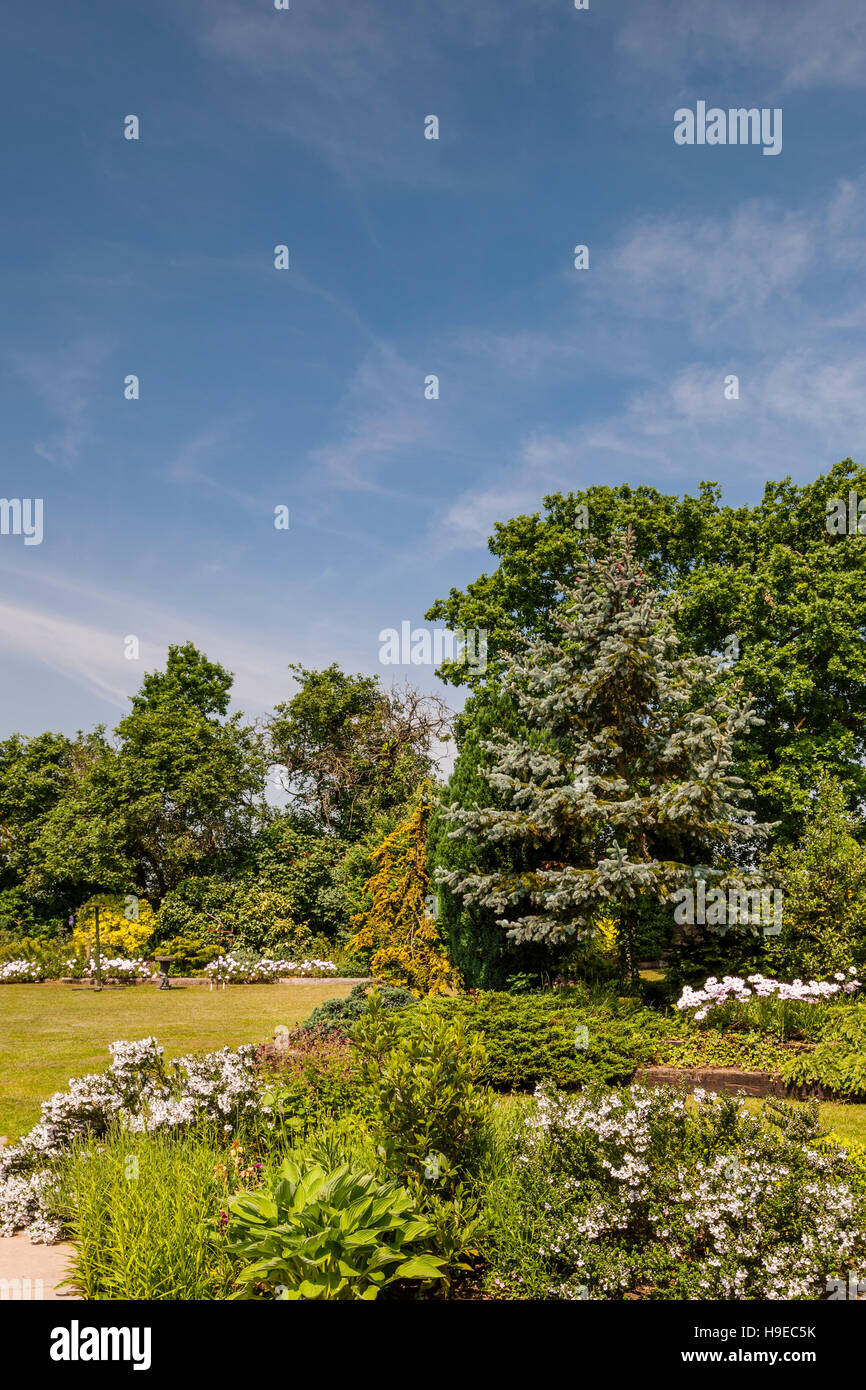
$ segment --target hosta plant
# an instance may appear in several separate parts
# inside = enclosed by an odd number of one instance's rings
[[[411,1195],[394,1180],[380,1185],[373,1175],[344,1164],[330,1170],[320,1162],[290,1155],[284,1160],[272,1183],[259,1190],[230,1199],[226,1233],[229,1254],[249,1261],[236,1277],[241,1287],[235,1298],[252,1298],[265,1285],[270,1296],[282,1300],[373,1300],[382,1289],[398,1280],[430,1280],[442,1277],[444,1261],[430,1253],[429,1240],[433,1227],[419,1215]]]

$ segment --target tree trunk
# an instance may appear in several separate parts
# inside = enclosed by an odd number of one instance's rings
[[[620,903],[620,917],[618,937],[619,963],[619,986],[624,990],[635,985],[638,978],[638,965],[636,951],[637,908],[634,900],[626,899]]]

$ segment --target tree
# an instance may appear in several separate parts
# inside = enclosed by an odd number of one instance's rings
[[[349,920],[341,874],[345,845],[310,822],[287,812],[271,812],[244,853],[222,877],[207,875],[187,879],[165,896],[160,909],[160,924],[163,937],[187,936],[257,948],[304,950],[312,937],[326,937],[330,942],[343,941]]]
[[[41,821],[26,885],[35,892],[57,882],[72,882],[85,897],[97,891],[134,892],[156,902],[189,875],[210,872],[231,862],[244,851],[262,817],[266,761],[258,734],[244,723],[242,714],[226,715],[232,676],[188,644],[170,647],[164,671],[147,674],[129,712],[115,729],[117,744],[99,746],[63,796]]]
[[[336,940],[346,931],[348,914],[345,910],[341,871],[346,847],[334,836],[328,834],[308,819],[284,812],[274,815],[257,834],[243,868],[244,878],[260,889],[285,895],[291,903],[293,920],[304,925],[309,934]]]
[[[334,664],[318,672],[299,665],[289,666],[298,678],[299,690],[289,701],[277,705],[270,723],[271,756],[273,763],[284,768],[294,808],[309,815],[316,823],[350,841],[363,837],[379,814],[406,804],[433,766],[432,742],[447,736],[449,724],[447,706],[439,699],[423,696],[410,687],[383,691],[376,676],[348,675]]]
[[[459,984],[459,977],[444,953],[435,922],[427,905],[430,887],[426,864],[426,838],[431,809],[430,784],[420,787],[410,812],[373,852],[375,871],[367,886],[369,905],[352,919],[355,933],[348,943],[348,951],[371,950],[371,969],[375,975],[420,995],[437,994]]]
[[[829,536],[825,525],[828,501],[854,492],[866,497],[866,469],[847,459],[808,485],[795,486],[790,479],[767,483],[760,504],[735,508],[722,506],[718,486],[702,482],[697,496],[667,496],[650,487],[598,487],[544,498],[545,515],[521,516],[495,526],[489,545],[499,567],[433,605],[426,616],[456,628],[487,628],[490,653],[485,673],[447,662],[440,672],[443,679],[470,686],[478,694],[499,684],[507,655],[517,653],[522,636],[556,637],[556,615],[580,567],[584,535],[580,507],[587,507],[593,531],[605,543],[615,532],[630,526],[647,577],[662,595],[679,599],[677,625],[684,653],[735,653],[737,671],[764,724],[754,726],[737,747],[737,770],[755,793],[754,811],[761,820],[778,822],[777,837],[789,842],[798,835],[822,771],[830,773],[844,790],[848,809],[862,820],[866,796],[866,549],[863,535]],[[471,724],[478,705],[471,697],[457,726]]]
[[[451,808],[480,807],[504,808],[505,802],[487,777],[491,767],[490,742],[497,732],[515,734],[523,728],[508,701],[494,696],[492,691],[476,695],[474,717],[458,735],[458,752],[451,777],[440,793],[439,802],[433,813],[428,836],[428,869],[436,888],[439,912],[437,924],[449,957],[469,987],[483,989],[503,989],[511,973],[533,971],[541,974],[551,963],[549,952],[536,944],[524,943],[517,963],[514,949],[497,923],[495,910],[479,902],[467,902],[438,877],[437,870],[467,872],[473,869],[518,869],[524,861],[519,845],[487,845],[452,836],[448,813]]]
[[[102,726],[89,734],[78,733],[74,739],[58,733],[46,733],[30,738],[17,734],[0,743],[0,926],[34,931],[55,930],[65,924],[68,912],[81,901],[81,883],[75,864],[58,860],[53,873],[42,875],[37,872],[43,858],[41,836],[50,818],[55,818],[94,768],[112,755]],[[92,840],[99,838],[100,829],[85,821],[80,833]],[[98,888],[98,881],[88,886]]]
[[[516,942],[539,942],[560,953],[591,930],[593,917],[612,903],[618,904],[621,975],[636,977],[637,904],[644,898],[664,899],[680,887],[696,888],[699,879],[726,887],[749,873],[748,865],[702,863],[699,858],[742,852],[768,829],[749,820],[742,781],[732,772],[733,745],[756,721],[748,701],[740,707],[725,694],[725,678],[715,657],[678,656],[678,637],[636,559],[630,532],[599,561],[591,542],[573,588],[554,616],[559,639],[528,638],[523,656],[506,658],[506,689],[514,698],[525,733],[500,735],[485,744],[494,761],[482,774],[503,799],[504,807],[449,808],[445,813],[454,835],[482,848],[517,852],[522,863],[439,871],[438,879],[467,902],[495,909],[499,926]]]
[[[796,846],[779,846],[768,858],[764,872],[783,892],[782,931],[767,940],[765,968],[780,978],[823,979],[837,971],[866,966],[866,853],[855,837],[856,822],[846,811],[844,794],[829,778],[824,776],[816,792],[803,832]]]
[[[187,879],[166,895],[159,911],[161,940],[182,938],[191,943],[218,945],[221,950],[243,948],[295,953],[306,950],[311,934],[310,926],[296,918],[292,899],[286,894],[242,878],[230,881],[207,876]]]
[[[100,950],[103,955],[141,958],[153,946],[157,923],[152,908],[146,900],[128,896],[122,898],[102,893],[81,906],[76,914],[72,940],[73,948],[80,956],[95,950],[95,908],[99,907]]]

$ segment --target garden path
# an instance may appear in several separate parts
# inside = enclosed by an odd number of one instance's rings
[[[0,1238],[0,1300],[51,1300],[80,1301],[78,1295],[58,1286],[67,1275],[69,1263],[73,1254],[73,1246],[63,1243],[53,1245],[33,1244],[24,1233]]]

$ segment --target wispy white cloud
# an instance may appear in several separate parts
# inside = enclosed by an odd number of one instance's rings
[[[118,707],[125,705],[125,696],[133,689],[122,678],[122,634],[107,632],[91,624],[76,621],[65,614],[54,613],[29,605],[22,605],[0,601],[0,649],[8,656],[24,656],[61,674]]]
[[[567,431],[531,438],[524,446],[523,459],[544,475],[537,492],[580,486],[610,478],[631,483],[699,476],[750,483],[756,476],[806,476],[849,455],[866,457],[866,401],[862,384],[866,377],[866,353],[853,355],[838,345],[834,354],[803,349],[763,360],[738,373],[735,365],[711,366],[696,361],[674,372],[668,380],[631,394],[619,412],[598,416]],[[739,399],[726,398],[726,379],[733,374],[739,377]]]
[[[519,476],[513,476],[512,485],[496,485],[464,492],[446,510],[436,528],[442,548],[479,548],[485,546],[488,538],[492,533],[494,523],[537,508],[541,494],[538,488],[520,482]]]
[[[749,327],[754,337],[765,309],[777,314],[792,307],[790,298],[819,257],[824,216],[780,209],[768,199],[739,206],[727,218],[670,216],[644,219],[633,227],[605,260],[601,285],[595,291],[633,319],[687,320],[694,332],[703,335],[731,326],[734,319]]]
[[[786,0],[783,6],[772,0],[688,0],[669,0],[663,10],[641,3],[632,4],[616,38],[620,50],[643,69],[657,68],[673,79],[684,80],[710,62],[723,71],[733,65],[765,69],[784,90],[809,89],[822,86],[859,86],[866,82],[866,10],[859,0],[828,0],[820,5],[811,0]]]
[[[581,487],[607,479],[637,483],[705,477],[747,485],[757,476],[808,476],[848,455],[866,457],[866,354],[838,330],[866,326],[866,298],[852,295],[850,270],[866,263],[866,181],[861,177],[841,181],[821,206],[782,211],[773,200],[750,201],[721,216],[644,218],[630,226],[609,254],[595,260],[605,268],[582,294],[580,326],[565,324],[560,333],[500,335],[490,343],[476,339],[481,356],[495,354],[498,367],[518,389],[534,352],[553,367],[581,351],[581,338],[597,343],[626,342],[636,384],[626,385],[621,369],[616,375],[617,405],[591,409],[582,401],[579,418],[570,426],[529,425],[491,484],[469,488],[452,502],[444,517],[445,544],[476,547],[484,542],[494,521],[521,511],[537,511],[545,492]],[[739,399],[725,396],[728,377],[738,377]]]
[[[275,504],[270,492],[254,494],[225,483],[213,475],[213,469],[223,465],[227,456],[234,446],[237,422],[225,422],[206,427],[189,438],[168,461],[165,470],[172,481],[225,498],[255,515],[262,515]]]
[[[103,338],[84,336],[73,340],[62,352],[40,353],[19,352],[13,355],[13,363],[19,375],[26,381],[48,412],[59,420],[56,431],[34,441],[34,452],[51,463],[66,469],[74,467],[84,450],[94,439],[91,408],[93,397],[103,378],[105,363],[111,349]]]
[[[542,377],[548,381],[552,373],[570,370],[579,345],[578,335],[538,329],[486,330],[472,328],[458,330],[454,336],[453,349],[477,368],[498,370],[517,378],[532,380]]]
[[[410,496],[381,482],[381,474],[396,462],[405,466],[413,450],[429,445],[433,438],[436,421],[436,403],[424,398],[424,372],[412,367],[388,344],[380,343],[364,355],[348,387],[341,410],[342,424],[335,440],[312,451],[311,460],[316,471],[324,470],[332,486],[351,491],[367,492],[413,500],[418,500],[418,490]]]
[[[430,12],[423,0],[405,0],[398,8],[370,0],[356,0],[350,6],[337,0],[325,0],[279,12],[270,7],[252,7],[239,0],[207,0],[186,10],[182,21],[191,25],[202,53],[256,83],[256,99],[251,102],[240,92],[234,94],[249,120],[311,147],[348,185],[355,186],[366,176],[419,185],[450,185],[454,177],[444,163],[431,157],[431,144],[423,139],[423,117],[428,113],[414,105],[418,92],[433,75],[441,104],[451,113],[452,133],[459,122],[459,92],[450,91],[439,64],[444,44],[456,35],[464,42],[483,41],[502,27],[494,0],[478,0],[460,16],[451,0],[436,7],[436,24],[430,25]]]
[[[24,585],[25,599],[14,596],[0,602],[0,654],[25,658],[56,672],[97,695],[121,711],[128,707],[128,698],[139,686],[144,672],[162,666],[169,644],[191,641],[234,673],[233,699],[236,705],[257,716],[285,697],[292,685],[286,668],[290,659],[315,666],[333,658],[327,646],[313,636],[295,643],[290,657],[279,634],[250,635],[227,624],[218,624],[187,609],[164,608],[137,595],[105,590],[43,570]],[[131,661],[125,657],[125,638],[134,635],[139,641],[140,659]],[[21,575],[6,567],[7,593]],[[87,612],[86,621],[76,615]],[[43,594],[33,592],[38,584]]]

